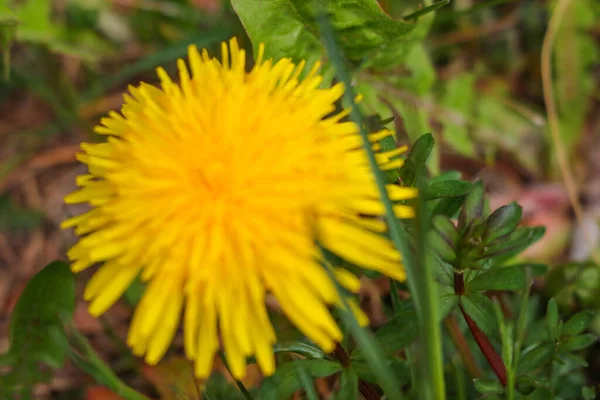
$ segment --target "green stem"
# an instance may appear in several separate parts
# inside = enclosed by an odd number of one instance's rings
[[[402,254],[408,278],[408,284],[414,297],[415,304],[419,316],[420,330],[424,344],[424,353],[422,369],[423,384],[430,396],[425,396],[437,400],[445,399],[445,388],[443,368],[443,360],[441,344],[441,329],[438,314],[436,289],[434,285],[432,264],[423,251],[426,243],[427,227],[423,224],[426,210],[421,200],[417,202],[417,214],[416,222],[418,235],[417,240],[417,254],[420,262],[416,263],[409,249],[406,238],[394,213],[392,204],[387,193],[386,186],[374,155],[361,114],[354,100],[350,76],[344,65],[342,57],[338,51],[332,31],[326,18],[322,13],[318,19],[323,35],[323,39],[327,53],[336,70],[339,79],[345,86],[344,99],[351,107],[350,117],[358,126],[368,160],[376,181],[377,187],[384,205],[391,238],[395,246]]]
[[[231,372],[231,371],[224,355],[220,350],[218,354],[227,370],[234,380],[237,386],[243,395],[246,400],[254,400],[253,396],[252,395],[241,381],[235,378]]]

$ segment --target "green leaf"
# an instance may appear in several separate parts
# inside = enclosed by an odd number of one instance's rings
[[[489,335],[495,331],[496,325],[494,306],[491,300],[482,294],[478,293],[469,293],[459,297],[464,310],[477,324],[482,331]]]
[[[454,217],[463,204],[464,198],[462,195],[461,197],[445,198],[440,199],[435,206],[432,212],[432,215],[443,215],[452,218]]]
[[[392,355],[415,341],[418,335],[418,325],[417,316],[414,311],[405,311],[398,314],[376,332],[375,336],[381,347],[383,352],[387,356]],[[354,350],[351,355],[351,359],[355,360],[364,359],[363,350],[359,347]]]
[[[23,209],[16,204],[7,196],[0,196],[0,232],[10,232],[16,230],[30,230],[39,226],[43,220],[43,214],[40,212],[35,210]]]
[[[592,334],[584,334],[576,336],[570,338],[563,344],[559,347],[563,351],[575,351],[583,349],[591,345],[597,340],[597,336]]]
[[[585,400],[594,400],[596,397],[597,392],[595,387],[593,386],[587,386],[582,388],[582,398]]]
[[[499,264],[513,257],[524,250],[543,237],[545,231],[545,227],[519,227],[507,237],[495,240],[494,242],[490,243],[483,257],[486,258],[493,258],[495,263]]]
[[[516,378],[515,383],[515,387],[518,392],[526,396],[532,394],[536,390],[538,386],[536,382],[530,376],[526,375],[521,375]]]
[[[215,372],[209,378],[204,388],[205,398],[208,400],[245,400],[244,396],[236,386],[229,382],[225,376],[221,373]],[[186,398],[185,394],[182,394],[181,397]]]
[[[10,77],[10,51],[16,32],[17,26],[20,21],[14,12],[5,5],[0,4],[0,49],[2,52],[4,74],[3,75],[6,82]]]
[[[274,345],[273,351],[276,353],[284,352],[287,353],[295,353],[306,357],[312,359],[328,359],[327,355],[318,347],[312,344],[303,342],[294,341],[292,342],[288,342],[278,343]]]
[[[551,360],[555,350],[555,345],[552,343],[544,343],[537,346],[529,351],[523,355],[519,361],[518,366],[518,373],[526,373],[531,372],[542,366],[546,364]]]
[[[332,396],[332,400],[340,400],[357,399],[359,398],[358,389],[358,376],[352,369],[348,368],[344,369],[340,376],[339,387],[338,391]]]
[[[551,298],[548,303],[546,317],[546,321],[548,333],[548,337],[552,340],[557,340],[559,332],[558,326],[560,321],[559,316],[558,306],[556,302],[555,298]]]
[[[298,372],[302,386],[303,390],[304,388],[305,395],[308,400],[318,400],[319,397],[316,391],[313,383],[310,376],[307,371],[302,364],[297,364],[298,368]],[[298,363],[298,360],[294,360],[293,363]]]
[[[449,286],[438,284],[437,287],[438,299],[439,315],[441,319],[445,318],[456,306],[459,302],[461,296],[455,294],[453,286]]]
[[[595,316],[595,312],[588,310],[583,310],[572,316],[563,326],[561,331],[561,335],[570,336],[574,336],[584,331],[590,324]]]
[[[387,361],[387,368],[393,373],[400,385],[406,385],[410,380],[411,375],[409,361],[394,357],[390,357]],[[360,379],[373,383],[377,383],[379,378],[375,372],[369,366],[364,360],[356,360],[352,362],[352,369]]]
[[[515,201],[513,203],[503,206],[494,211],[486,220],[486,240],[488,243],[496,239],[509,234],[515,230],[522,217],[522,209]]]
[[[519,290],[523,288],[525,284],[525,276],[522,268],[511,266],[510,267],[496,268],[479,273],[476,277],[467,283],[467,291],[502,290]]]
[[[288,362],[278,367],[274,374],[265,380],[270,381],[276,389],[278,399],[286,399],[295,392],[303,387],[300,375],[301,367],[311,378],[320,378],[329,376],[341,371],[343,368],[339,363],[325,360],[297,360],[294,362]],[[265,389],[261,388],[260,393]]]
[[[142,282],[138,275],[133,281],[128,288],[124,291],[124,297],[126,301],[130,306],[135,307],[139,302],[144,294],[146,290],[146,284]]]
[[[454,77],[447,83],[445,93],[442,100],[442,104],[448,108],[463,115],[472,115],[475,102],[475,76],[469,73],[465,73]],[[467,156],[474,156],[474,141],[470,135],[466,125],[462,122],[455,122],[456,118],[449,116],[442,116],[444,128],[443,133],[445,142],[461,154]]]
[[[475,221],[482,218],[484,207],[484,186],[482,181],[476,181],[471,187],[467,195],[463,206],[459,216],[459,221],[458,225],[460,231],[471,225]]]
[[[289,0],[310,31],[315,33],[319,31],[317,24],[317,18],[322,12],[326,15],[334,35],[346,58],[354,62],[378,68],[389,68],[400,64],[414,43],[411,39],[416,39],[421,33],[414,30],[418,24],[411,24],[401,20],[393,20],[383,12],[376,0],[327,0],[321,1]]]
[[[477,391],[482,394],[498,394],[503,393],[504,389],[501,383],[496,380],[476,379],[473,381]]]
[[[66,356],[67,344],[63,328],[63,323],[71,318],[75,308],[75,279],[67,264],[57,261],[48,265],[31,279],[19,298],[12,315],[9,332],[10,342],[10,352],[35,360],[39,360],[54,368],[61,367]]]
[[[265,44],[265,58],[272,58],[276,61],[286,57],[292,58],[297,63],[305,59],[309,66],[321,59],[323,52],[320,42],[315,35],[307,29],[291,2],[287,0],[232,0],[231,3],[253,43],[255,55],[261,42]]]
[[[444,180],[446,181],[436,182],[431,184],[424,190],[423,196],[426,201],[442,198],[463,196],[467,194],[471,186],[470,182],[458,180]]]
[[[74,326],[70,326],[68,332],[68,339],[70,346],[69,351],[69,355],[72,361],[83,371],[87,373],[95,379],[100,384],[108,388],[126,400],[148,400],[148,398],[123,383],[113,371],[98,355],[85,336],[77,330]]]
[[[435,11],[449,4],[451,0],[442,0],[423,8],[415,12],[405,16],[403,19],[408,21],[418,19],[418,18],[427,14]]]
[[[434,140],[432,135],[428,133],[423,135],[412,145],[410,153],[404,164],[400,170],[400,178],[405,186],[411,186],[416,182],[416,178],[424,173],[426,166],[427,160],[434,146]]]
[[[456,247],[460,238],[459,233],[455,226],[449,218],[445,216],[441,215],[435,215],[432,220],[432,225],[435,232],[454,250]]]
[[[68,346],[63,324],[71,319],[74,311],[75,303],[75,279],[68,266],[61,262],[52,262],[30,280],[20,296],[11,317],[9,332],[10,347],[8,353],[1,356],[0,364],[9,365],[9,370],[0,375],[0,388],[8,390],[8,398],[31,398],[31,390],[35,384],[49,381],[51,377],[50,369],[40,369],[40,364],[44,364],[52,369],[56,369],[61,367],[67,352]],[[0,389],[0,397],[4,396]]]

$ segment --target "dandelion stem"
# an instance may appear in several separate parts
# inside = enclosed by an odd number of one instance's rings
[[[351,111],[350,115],[352,120],[357,124],[371,169],[375,177],[376,182],[384,207],[392,241],[397,249],[401,252],[408,277],[408,284],[413,295],[419,317],[420,331],[423,338],[424,348],[422,386],[425,392],[424,399],[445,399],[445,388],[441,342],[441,330],[437,304],[437,295],[433,278],[432,265],[424,250],[426,237],[425,210],[421,200],[417,205],[416,228],[419,233],[417,257],[419,262],[417,263],[409,249],[408,243],[394,212],[393,207],[388,195],[385,183],[376,161],[360,111],[355,102],[349,73],[346,69],[341,55],[338,50],[331,28],[323,12],[318,18],[327,54],[336,70],[339,79],[345,86],[344,99],[350,106]]]

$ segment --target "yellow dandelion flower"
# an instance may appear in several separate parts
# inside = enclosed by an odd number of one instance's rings
[[[128,336],[128,344],[151,365],[158,362],[170,346],[183,314],[184,345],[187,356],[194,360],[197,377],[209,376],[215,353],[222,343],[231,372],[237,379],[244,376],[247,356],[254,356],[265,375],[275,370],[272,346],[276,339],[264,302],[267,291],[277,299],[284,313],[305,335],[329,353],[343,336],[327,307],[340,301],[337,290],[322,266],[314,234],[318,231],[320,245],[350,262],[400,280],[406,279],[399,254],[382,234],[387,229],[381,219],[369,217],[385,214],[356,124],[342,121],[347,112],[332,114],[344,88],[341,84],[322,90],[316,65],[304,79],[299,78],[305,64],[295,65],[288,59],[264,61],[262,45],[252,71],[246,72],[246,54],[233,38],[228,46],[223,42],[221,62],[191,45],[189,49],[189,71],[183,60],[178,60],[179,84],[174,83],[162,68],[157,68],[161,88],[146,84],[129,88],[121,114],[112,111],[94,131],[107,137],[104,143],[84,144],[78,159],[87,165],[90,173],[77,177],[79,189],[65,198],[66,203],[90,203],[92,210],[63,222],[63,228],[73,227],[81,239],[67,252],[76,273],[98,263],[102,263],[83,293],[95,317],[106,311],[123,293],[137,275],[149,285],[135,311]],[[340,283],[356,293],[360,281],[349,272],[340,268],[334,270]],[[416,196],[413,189],[388,185],[389,196],[396,201]],[[382,168],[398,166],[398,161],[390,159],[403,149],[376,155]],[[398,217],[411,217],[414,211],[406,205],[395,205]],[[384,131],[370,135],[373,143],[392,133]],[[354,311],[363,322],[367,322],[355,304]]]

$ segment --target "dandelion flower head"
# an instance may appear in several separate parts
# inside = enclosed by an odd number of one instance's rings
[[[67,252],[76,273],[98,263],[100,267],[86,286],[84,296],[94,317],[108,310],[138,275],[148,286],[135,311],[127,339],[134,353],[154,365],[164,356],[182,320],[185,354],[194,361],[197,377],[209,376],[215,354],[222,344],[229,367],[236,378],[244,377],[247,357],[254,356],[264,374],[271,374],[275,367],[272,345],[277,340],[264,303],[267,292],[273,295],[290,321],[325,351],[329,352],[343,336],[327,306],[341,303],[338,292],[322,264],[322,256],[314,237],[317,231],[320,246],[350,262],[400,280],[406,279],[399,255],[385,236],[384,210],[356,124],[343,121],[347,111],[335,114],[335,104],[343,93],[343,84],[322,88],[317,65],[301,78],[305,63],[295,65],[290,59],[264,60],[262,45],[253,68],[246,71],[246,55],[234,39],[223,45],[221,61],[190,46],[188,66],[178,59],[179,83],[175,83],[161,67],[157,69],[161,87],[144,84],[129,88],[121,113],[111,112],[94,131],[106,137],[102,143],[83,144],[78,159],[88,166],[88,173],[77,178],[79,189],[65,198],[66,203],[90,203],[92,210],[63,222],[63,228],[73,227],[80,240]],[[333,271],[339,283],[355,293],[360,285],[355,275],[338,267]],[[413,189],[388,184],[388,195],[395,201],[415,197]],[[402,161],[391,159],[403,150],[376,154],[382,169],[398,167]],[[399,217],[412,217],[413,209],[398,203],[394,210]],[[374,147],[390,130],[369,135]],[[354,312],[364,324],[365,317],[354,304]]]

